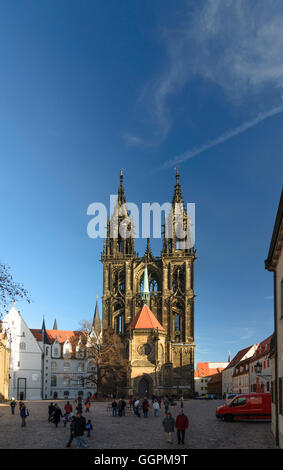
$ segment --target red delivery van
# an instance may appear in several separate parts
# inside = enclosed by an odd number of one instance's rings
[[[263,421],[271,421],[271,393],[252,393],[248,394],[243,394],[235,396],[233,399],[226,404],[222,406],[217,407],[216,412],[216,417],[220,419],[224,419],[226,421],[251,420]]]

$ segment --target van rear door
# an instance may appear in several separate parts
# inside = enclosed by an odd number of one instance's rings
[[[256,395],[249,397],[250,405],[250,419],[253,420],[259,420],[263,419],[264,412],[263,401],[263,396],[261,395],[254,396]]]

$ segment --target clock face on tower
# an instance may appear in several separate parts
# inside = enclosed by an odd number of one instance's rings
[[[137,349],[138,353],[141,355],[149,355],[151,351],[151,347],[147,342],[146,344],[140,345]]]

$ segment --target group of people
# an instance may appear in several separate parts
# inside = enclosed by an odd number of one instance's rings
[[[112,402],[112,416],[115,417],[118,415],[119,416],[125,416],[126,401],[124,399],[120,399],[119,398],[118,403],[115,398]]]
[[[184,398],[180,396],[180,410],[175,420],[169,410],[169,405],[177,405],[173,397],[165,396],[163,400],[165,415],[165,417],[162,422],[163,427],[167,437],[167,442],[173,443],[172,436],[176,428],[177,434],[178,444],[184,444],[186,430],[188,429],[189,423],[188,417],[184,413],[183,406],[184,408]],[[134,414],[139,417],[143,414],[147,419],[150,405],[147,397],[142,400],[138,398],[129,399],[129,406],[133,408]],[[121,416],[125,416],[126,403],[124,399],[119,399],[118,401],[114,398],[112,402],[112,417]],[[152,407],[154,412],[154,416],[158,417],[162,402],[161,398],[153,396],[152,399]]]
[[[68,400],[64,407],[64,414],[57,403],[50,403],[48,407],[48,421],[54,423],[57,428],[61,420],[65,428],[69,422],[70,434],[69,440],[66,447],[70,447],[74,438],[76,438],[77,444],[77,448],[81,448],[81,446],[88,447],[88,444],[84,438],[85,431],[87,431],[87,437],[91,437],[92,424],[90,418],[87,422],[86,419],[82,414],[83,410],[83,404],[80,396],[75,402],[76,408],[76,414],[73,413],[73,407]],[[189,422],[188,418],[184,413],[183,407],[184,403],[184,398],[180,397],[180,410],[175,420],[169,410],[169,406],[176,404],[172,398],[166,396],[163,400],[165,413],[165,417],[162,422],[163,427],[167,437],[167,442],[172,443],[172,435],[176,428],[177,434],[178,444],[184,444],[186,428],[188,430]],[[142,401],[138,398],[129,399],[129,404],[133,409],[134,412],[139,418],[143,412],[144,418],[147,418],[150,405],[148,399],[144,398]],[[114,398],[112,402],[112,416],[125,416],[126,402],[122,397],[118,401]],[[19,410],[22,421],[21,427],[26,427],[26,419],[29,415],[29,411],[23,401],[19,401]],[[154,411],[154,416],[158,417],[162,402],[160,398],[152,396],[152,407]],[[17,403],[13,397],[10,404],[12,413],[14,416]],[[85,412],[89,413],[91,404],[90,399],[87,399],[85,403]]]
[[[170,412],[167,412],[162,424],[167,437],[167,442],[172,443],[173,443],[172,436],[172,434],[176,427],[177,433],[178,444],[184,444],[185,436],[186,429],[188,429],[189,423],[188,417],[184,414],[184,412],[183,408],[181,408],[178,415],[175,420]]]
[[[64,407],[65,413],[63,414],[60,408],[57,403],[50,403],[48,410],[48,418],[49,422],[53,422],[57,428],[60,421],[64,423],[65,428],[69,422],[70,424],[70,435],[69,440],[66,447],[70,447],[73,439],[76,438],[77,444],[77,448],[81,448],[81,446],[88,447],[88,444],[84,438],[84,432],[87,431],[87,437],[91,437],[91,431],[93,428],[90,418],[87,422],[86,419],[82,414],[83,410],[83,404],[80,396],[75,402],[77,403],[76,410],[76,414],[73,413],[73,408],[70,402],[68,400]],[[85,412],[89,413],[90,408],[91,404],[90,399],[87,399],[85,403]]]
[[[22,420],[22,422],[21,426],[24,427],[26,426],[26,419],[29,415],[29,411],[24,402],[23,401],[19,401],[19,413]],[[12,415],[16,414],[15,413],[15,409],[17,405],[17,404],[13,396],[10,404],[11,408]]]

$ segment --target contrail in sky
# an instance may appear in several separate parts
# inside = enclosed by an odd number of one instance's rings
[[[175,157],[172,159],[164,163],[161,169],[166,169],[174,166],[196,156],[213,147],[230,139],[235,136],[244,132],[250,128],[253,127],[262,121],[266,119],[282,112],[283,110],[283,105],[281,105],[264,112],[259,113],[253,120],[246,122],[239,126],[226,132],[219,137],[199,147]]]

